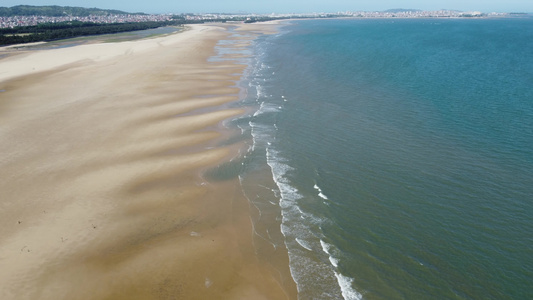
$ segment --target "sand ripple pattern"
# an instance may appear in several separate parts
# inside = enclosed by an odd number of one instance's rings
[[[4,69],[0,84],[0,227],[0,299],[175,299],[258,298],[280,299],[289,297],[264,264],[257,261],[252,245],[248,205],[236,180],[213,183],[202,179],[202,171],[234,157],[242,146],[238,140],[230,145],[221,142],[235,134],[219,126],[220,122],[242,113],[239,109],[226,108],[224,104],[238,99],[239,90],[235,85],[246,66],[229,61],[208,62],[218,40],[229,36],[225,29],[214,26],[202,26],[177,35],[135,42],[90,45],[11,56],[0,61],[0,69]],[[10,79],[5,70],[18,67],[27,70]]]

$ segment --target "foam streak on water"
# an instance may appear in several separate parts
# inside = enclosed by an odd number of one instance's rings
[[[350,296],[359,295],[352,287],[352,279],[341,274],[336,269],[338,263],[332,264],[336,259],[321,250],[321,242],[322,234],[320,228],[328,220],[305,210],[299,203],[308,201],[310,196],[318,200],[324,201],[329,200],[316,183],[313,188],[317,191],[317,196],[305,195],[291,181],[291,175],[296,169],[290,165],[290,159],[285,158],[276,148],[278,136],[278,120],[283,111],[284,105],[288,102],[286,96],[281,94],[273,95],[265,91],[272,87],[270,83],[275,73],[260,54],[257,58],[256,68],[250,85],[257,90],[254,101],[260,105],[249,122],[253,139],[253,148],[257,151],[264,147],[266,162],[271,170],[273,179],[279,190],[279,203],[282,214],[282,224],[281,228],[289,254],[291,272],[298,288],[300,299],[357,299]],[[256,51],[262,53],[266,47],[262,44]]]
[[[315,190],[317,190],[318,194],[318,196],[325,200],[328,200],[327,196],[323,193],[320,187],[316,184],[314,186]]]
[[[305,211],[300,205],[298,201],[306,201],[307,197],[303,195],[302,191],[291,183],[290,174],[296,171],[276,148],[278,128],[277,123],[287,99],[280,95],[273,95],[269,92],[270,84],[273,75],[270,66],[263,60],[264,48],[256,47],[254,56],[255,60],[251,64],[250,78],[247,85],[249,97],[244,101],[244,105],[256,107],[256,111],[236,121],[242,132],[250,132],[252,140],[249,151],[246,155],[245,169],[250,170],[255,167],[260,168],[261,160],[268,167],[277,188],[272,191],[274,196],[278,197],[278,204],[268,200],[269,205],[276,204],[281,208],[282,220],[281,230],[285,238],[285,244],[288,249],[291,273],[297,285],[300,299],[343,299],[343,290],[347,285],[342,286],[338,279],[339,274],[331,263],[328,255],[321,250],[319,225],[328,220]],[[262,205],[253,193],[248,196],[253,205],[260,209]],[[327,199],[319,188],[316,195],[316,200]],[[241,183],[246,183],[246,173],[240,176]],[[263,238],[269,238],[268,234]],[[262,186],[261,182],[256,185]]]
[[[313,220],[312,215],[304,213],[298,205],[298,200],[302,200],[303,196],[295,187],[291,185],[288,174],[295,169],[284,163],[284,159],[274,150],[267,148],[267,161],[272,170],[273,178],[277,185],[281,194],[280,205],[282,209],[282,231],[286,239],[286,243],[289,253],[291,272],[297,284],[300,298],[305,299],[312,296],[313,299],[336,299],[342,292],[342,286],[334,284],[334,279],[337,273],[331,265],[326,264],[320,259],[321,254],[318,250],[317,239],[313,234],[307,224],[321,220]],[[311,256],[308,252],[310,250],[316,250]]]

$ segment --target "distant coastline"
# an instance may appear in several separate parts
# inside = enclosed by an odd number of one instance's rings
[[[182,14],[156,14],[132,13],[116,10],[108,10],[93,8],[54,6],[38,6],[20,5],[12,7],[0,7],[0,46],[53,41],[85,36],[136,31],[162,27],[213,22],[231,22],[250,23],[279,20],[329,18],[474,18],[513,17],[531,17],[529,13],[501,13],[495,12],[487,14],[477,11],[465,12],[454,10],[425,11],[414,9],[393,9],[382,11],[350,11],[331,13],[283,14],[256,14],[242,13],[232,14],[222,13],[196,14],[192,13]]]
[[[352,11],[330,12],[294,13],[268,14],[244,13],[211,13],[199,14],[195,13],[165,14],[146,14],[141,12],[133,13],[116,10],[109,10],[94,8],[59,6],[38,6],[21,5],[10,7],[0,7],[0,28],[13,28],[23,26],[35,26],[42,23],[87,22],[99,24],[154,22],[165,22],[180,21],[184,23],[197,22],[216,22],[237,21],[250,22],[278,19],[325,18],[349,17],[362,18],[467,18],[532,16],[525,12],[498,12],[484,13],[480,11],[438,10],[430,11],[415,9],[390,9],[382,11]]]

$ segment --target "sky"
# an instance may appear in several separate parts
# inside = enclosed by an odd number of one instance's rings
[[[353,11],[376,11],[397,8],[407,8],[427,10],[452,9],[464,11],[499,12],[533,12],[533,0],[173,0],[59,0],[0,0],[0,6],[9,7],[17,5],[52,5],[69,6],[94,7],[106,9],[117,9],[129,12],[162,13],[207,13],[212,12],[225,13],[237,12],[256,13],[301,13],[324,12]]]

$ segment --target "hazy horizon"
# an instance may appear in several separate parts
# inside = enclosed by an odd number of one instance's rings
[[[271,13],[302,13],[325,12],[354,11],[381,11],[389,9],[400,9],[438,10],[442,9],[466,11],[497,12],[533,12],[533,2],[524,0],[512,0],[505,3],[501,1],[487,1],[475,0],[467,1],[455,0],[445,1],[441,0],[435,1],[407,0],[403,1],[387,0],[364,0],[356,1],[342,0],[320,1],[309,2],[301,0],[288,2],[284,0],[273,0],[267,3],[256,0],[247,1],[243,0],[224,1],[206,0],[198,0],[191,3],[174,3],[162,0],[153,0],[149,2],[137,0],[133,0],[126,3],[122,1],[112,0],[96,0],[89,3],[81,0],[58,0],[54,1],[32,0],[3,0],[0,6],[9,7],[20,5],[44,5],[77,6],[81,7],[123,10],[127,12],[162,13],[237,13],[241,12],[266,14]]]

